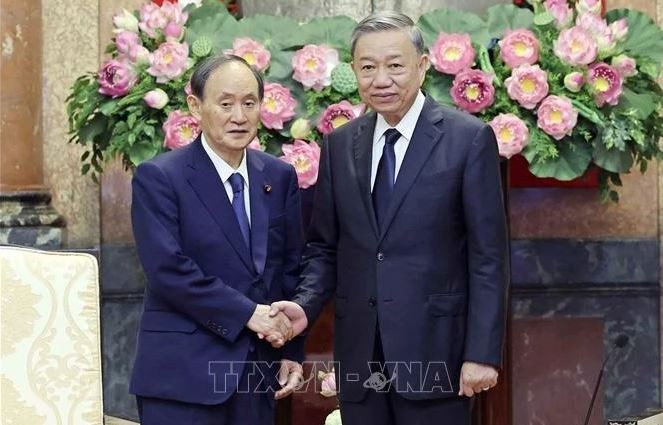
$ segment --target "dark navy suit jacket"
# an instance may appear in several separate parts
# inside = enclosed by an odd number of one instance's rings
[[[251,226],[251,254],[245,243],[223,184],[199,138],[185,148],[163,154],[137,167],[133,180],[132,223],[138,254],[147,278],[143,313],[140,325],[137,350],[130,390],[133,394],[200,404],[218,404],[228,399],[236,390],[237,380],[223,376],[243,373],[242,364],[229,364],[246,360],[250,346],[254,346],[259,359],[276,362],[282,358],[303,361],[303,341],[290,342],[283,350],[274,350],[266,342],[257,340],[246,325],[257,305],[292,297],[297,284],[302,238],[300,202],[296,174],[292,166],[269,155],[252,149],[246,149],[249,179]]]
[[[500,366],[504,332],[508,263],[507,231],[500,178],[497,144],[492,129],[475,117],[440,105],[427,98],[400,169],[382,231],[378,230],[371,198],[370,176],[375,112],[354,120],[330,134],[323,145],[316,197],[303,260],[303,279],[295,301],[302,305],[310,322],[316,318],[327,299],[335,299],[335,360],[339,362],[339,398],[343,401],[360,401],[368,390],[364,384],[370,375],[367,362],[373,359],[377,325],[381,335],[384,354],[396,391],[408,399],[426,399],[457,396],[461,364],[466,360]]]

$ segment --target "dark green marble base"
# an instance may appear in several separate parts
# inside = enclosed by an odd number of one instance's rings
[[[61,249],[65,223],[63,217],[51,206],[51,194],[45,191],[26,191],[24,192],[10,192],[0,193],[0,243],[27,246],[42,249]]]

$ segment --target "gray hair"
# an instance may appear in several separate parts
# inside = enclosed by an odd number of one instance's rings
[[[424,41],[421,31],[414,23],[410,17],[402,13],[393,11],[384,11],[374,13],[365,18],[354,28],[351,38],[351,54],[354,56],[355,47],[358,40],[361,36],[370,33],[385,31],[402,30],[406,30],[412,43],[420,55],[424,53]]]
[[[220,67],[228,63],[235,62],[243,64],[253,73],[258,85],[258,92],[259,100],[262,101],[264,96],[264,80],[261,74],[244,59],[239,56],[228,54],[218,56],[208,57],[197,64],[190,80],[191,84],[191,92],[200,99],[203,100],[205,87],[207,81],[213,72]]]

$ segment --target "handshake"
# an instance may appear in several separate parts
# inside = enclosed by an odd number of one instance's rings
[[[264,339],[268,342],[275,348],[280,348],[287,342],[301,333],[308,325],[308,321],[302,307],[291,301],[278,301],[268,305],[259,304],[251,317],[247,323],[247,327],[258,335],[259,339]]]

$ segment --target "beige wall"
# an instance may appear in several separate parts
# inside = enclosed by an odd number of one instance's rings
[[[128,179],[120,167],[110,165],[100,185],[96,185],[89,177],[80,175],[80,159],[83,149],[67,143],[68,138],[65,99],[76,77],[86,72],[96,71],[104,57],[103,51],[112,38],[112,15],[123,7],[132,10],[138,8],[143,1],[132,1],[42,0],[43,38],[43,86],[44,164],[45,184],[52,190],[54,207],[65,217],[67,224],[64,245],[68,247],[88,247],[99,246],[104,237],[104,227],[110,235],[120,234],[123,241],[130,241]]]
[[[97,70],[99,57],[98,28],[99,13],[97,2],[86,0],[42,0],[43,51],[43,146],[45,184],[50,188],[53,195],[53,204],[57,211],[65,217],[67,224],[64,243],[64,247],[89,247],[98,246],[100,238],[99,221],[99,187],[88,177],[81,176],[79,160],[83,150],[66,142],[69,138],[65,105],[65,100],[74,81],[81,73]]]

